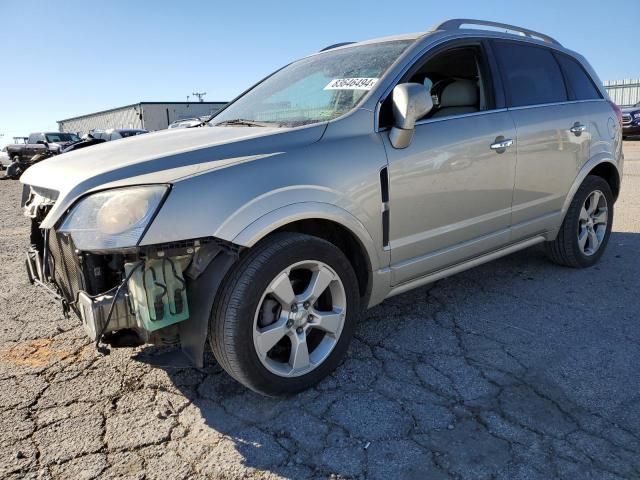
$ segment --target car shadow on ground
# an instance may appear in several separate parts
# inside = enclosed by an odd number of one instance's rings
[[[600,263],[586,271],[555,266],[545,258],[542,248],[535,247],[386,301],[363,315],[345,363],[316,387],[291,398],[266,398],[246,390],[217,366],[211,357],[205,370],[165,368],[174,386],[190,402],[177,413],[178,423],[192,426],[181,434],[191,455],[198,458],[199,473],[216,477],[234,474],[226,469],[236,458],[247,467],[291,478],[327,478],[330,474],[359,478],[535,478],[632,477],[640,475],[640,372],[636,365],[640,352],[640,326],[638,318],[640,283],[640,234],[615,232]]]

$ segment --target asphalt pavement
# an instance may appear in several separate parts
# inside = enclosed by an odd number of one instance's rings
[[[640,479],[640,141],[626,142],[625,175],[609,246],[599,265],[586,270],[565,269],[549,262],[539,246],[388,300],[363,315],[347,359],[337,371],[315,388],[289,399],[267,399],[249,392],[226,375],[210,357],[206,369],[155,369],[132,358],[140,349],[120,349],[99,357],[75,318],[65,319],[55,303],[25,279],[22,256],[28,241],[28,222],[19,212],[20,184],[10,180],[0,184],[0,478],[123,478],[138,479],[225,478],[510,479]]]

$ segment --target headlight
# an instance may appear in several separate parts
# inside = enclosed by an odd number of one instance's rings
[[[633,116],[636,119],[640,119],[640,112],[636,112],[638,113],[634,113]]]
[[[167,191],[168,187],[164,185],[155,185],[120,188],[92,194],[83,199],[75,205],[62,224],[58,231],[71,234],[75,246],[80,250],[105,250],[118,248],[131,247],[137,244]]]

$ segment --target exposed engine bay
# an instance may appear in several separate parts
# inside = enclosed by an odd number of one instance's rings
[[[201,276],[216,257],[224,256],[229,258],[223,263],[229,267],[237,255],[237,248],[213,238],[194,239],[177,243],[122,249],[116,251],[88,252],[77,249],[70,234],[51,229],[41,229],[40,224],[56,201],[52,195],[32,189],[23,195],[23,211],[32,221],[30,243],[26,263],[29,280],[47,290],[60,301],[65,315],[72,312],[80,318],[87,334],[98,346],[101,342],[115,346],[134,346],[146,343],[168,345],[205,342],[198,333],[204,331],[206,338],[206,325],[203,326],[203,308],[195,308],[196,320],[189,322],[193,315],[189,305],[195,298],[190,293]],[[201,363],[199,349],[191,345],[190,359],[197,364]],[[188,323],[201,325],[179,326]]]

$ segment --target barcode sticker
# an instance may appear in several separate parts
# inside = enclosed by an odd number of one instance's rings
[[[370,90],[374,87],[378,80],[378,78],[343,78],[341,79],[335,79],[330,82],[324,88],[324,90]]]

